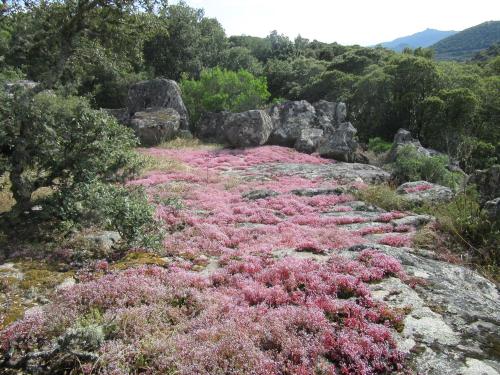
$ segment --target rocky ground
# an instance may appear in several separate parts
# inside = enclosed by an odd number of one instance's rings
[[[47,294],[53,303],[39,302],[43,307],[31,308],[23,319],[0,333],[2,348],[10,350],[9,364],[29,363],[34,368],[52,370],[46,358],[59,357],[58,367],[69,360],[60,353],[69,353],[82,363],[82,372],[91,373],[96,367],[105,373],[150,372],[192,374],[230,373],[235,374],[337,374],[411,373],[444,375],[500,374],[500,301],[496,286],[468,268],[439,261],[437,254],[412,248],[412,237],[420,226],[432,221],[432,217],[403,212],[386,212],[356,199],[353,192],[370,184],[388,181],[389,175],[374,165],[340,163],[274,145],[244,150],[170,150],[152,147],[143,152],[159,160],[174,160],[178,168],[153,171],[129,184],[144,186],[157,208],[157,216],[167,234],[160,255],[122,267],[99,261],[91,272],[75,280],[59,273],[57,292]],[[0,272],[21,281],[26,276],[19,265],[3,264]],[[409,193],[431,190],[415,185]],[[130,253],[129,260],[142,259],[137,253]]]

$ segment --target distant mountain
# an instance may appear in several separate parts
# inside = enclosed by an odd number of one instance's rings
[[[401,37],[389,42],[380,43],[381,46],[398,52],[402,51],[407,47],[414,49],[420,47],[428,47],[436,43],[441,40],[457,33],[456,31],[442,31],[434,29],[426,29],[426,30],[419,32],[409,36]]]
[[[437,59],[442,60],[466,60],[471,58],[480,51],[486,49],[495,44],[500,42],[500,21],[489,21],[479,25],[469,28],[443,39],[431,46],[435,50]]]

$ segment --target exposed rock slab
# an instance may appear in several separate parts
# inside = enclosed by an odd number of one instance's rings
[[[376,183],[376,184],[388,182],[390,178],[390,174],[380,168],[371,165],[356,163],[339,163],[319,164],[295,163],[273,163],[260,165],[251,167],[244,171],[233,170],[224,173],[231,175],[238,175],[245,178],[252,179],[261,179],[279,175],[291,175],[298,176],[310,179],[323,178],[335,180],[341,183],[355,182]]]
[[[396,192],[401,195],[403,199],[415,205],[421,205],[425,203],[434,204],[450,202],[453,199],[454,195],[453,191],[449,188],[441,185],[435,184],[425,181],[415,181],[402,184],[397,188]]]
[[[409,353],[414,366],[419,373],[432,375],[479,374],[498,374],[500,370],[499,352],[500,336],[500,298],[496,286],[475,272],[465,267],[447,263],[430,258],[430,254],[407,248],[397,248],[380,245],[369,245],[401,261],[408,275],[420,278],[425,282],[413,288],[396,278],[390,278],[371,286],[375,297],[396,308],[408,308],[409,312],[404,320],[404,327],[398,338],[400,348]],[[368,245],[358,246],[353,250],[360,251]],[[347,257],[349,252],[343,252]]]

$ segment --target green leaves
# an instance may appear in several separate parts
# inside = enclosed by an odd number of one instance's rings
[[[131,130],[117,123],[115,119],[103,112],[91,109],[87,101],[81,98],[73,97],[62,98],[51,92],[46,91],[35,95],[25,93],[15,99],[9,107],[2,111],[3,120],[0,126],[0,132],[6,135],[2,137],[3,155],[6,159],[7,169],[11,172],[12,188],[15,198],[21,206],[28,206],[31,193],[40,187],[59,188],[69,188],[75,184],[94,180],[109,181],[126,178],[135,172],[138,166],[138,159],[133,149],[138,144]]]
[[[268,99],[270,95],[267,89],[267,83],[265,78],[256,78],[250,72],[243,70],[236,72],[216,68],[203,71],[199,80],[182,79],[181,83],[181,87],[183,94],[183,99],[190,113],[190,116],[194,123],[198,120],[201,114],[205,111],[211,111],[215,112],[225,110],[235,112],[241,112],[246,110],[258,108],[264,104]]]

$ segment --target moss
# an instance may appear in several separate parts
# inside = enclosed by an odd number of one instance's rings
[[[0,331],[6,327],[17,320],[23,317],[25,311],[32,306],[28,306],[22,303],[21,298],[14,298],[7,307],[3,307],[5,302],[1,301],[2,307],[0,311],[0,317],[4,318],[0,320]]]
[[[119,261],[112,265],[110,269],[117,270],[124,270],[130,268],[142,266],[147,265],[154,265],[162,267],[166,267],[169,263],[157,255],[147,252],[131,252]]]
[[[23,261],[15,263],[15,266],[23,273],[24,277],[19,282],[19,288],[26,290],[36,288],[41,291],[45,291],[54,288],[66,279],[66,278],[74,276],[74,271],[59,272],[57,265],[34,261]]]
[[[404,317],[410,313],[412,309],[408,306],[400,308],[391,308],[381,309],[379,323],[383,323],[387,322],[399,333],[403,332],[404,328]]]
[[[55,288],[67,278],[74,275],[73,271],[59,272],[57,265],[48,263],[41,261],[13,261],[14,268],[2,269],[0,275],[1,284],[3,285],[0,295],[0,315],[3,319],[0,323],[0,330],[8,325],[21,318],[26,310],[37,305],[39,300],[47,297]]]

